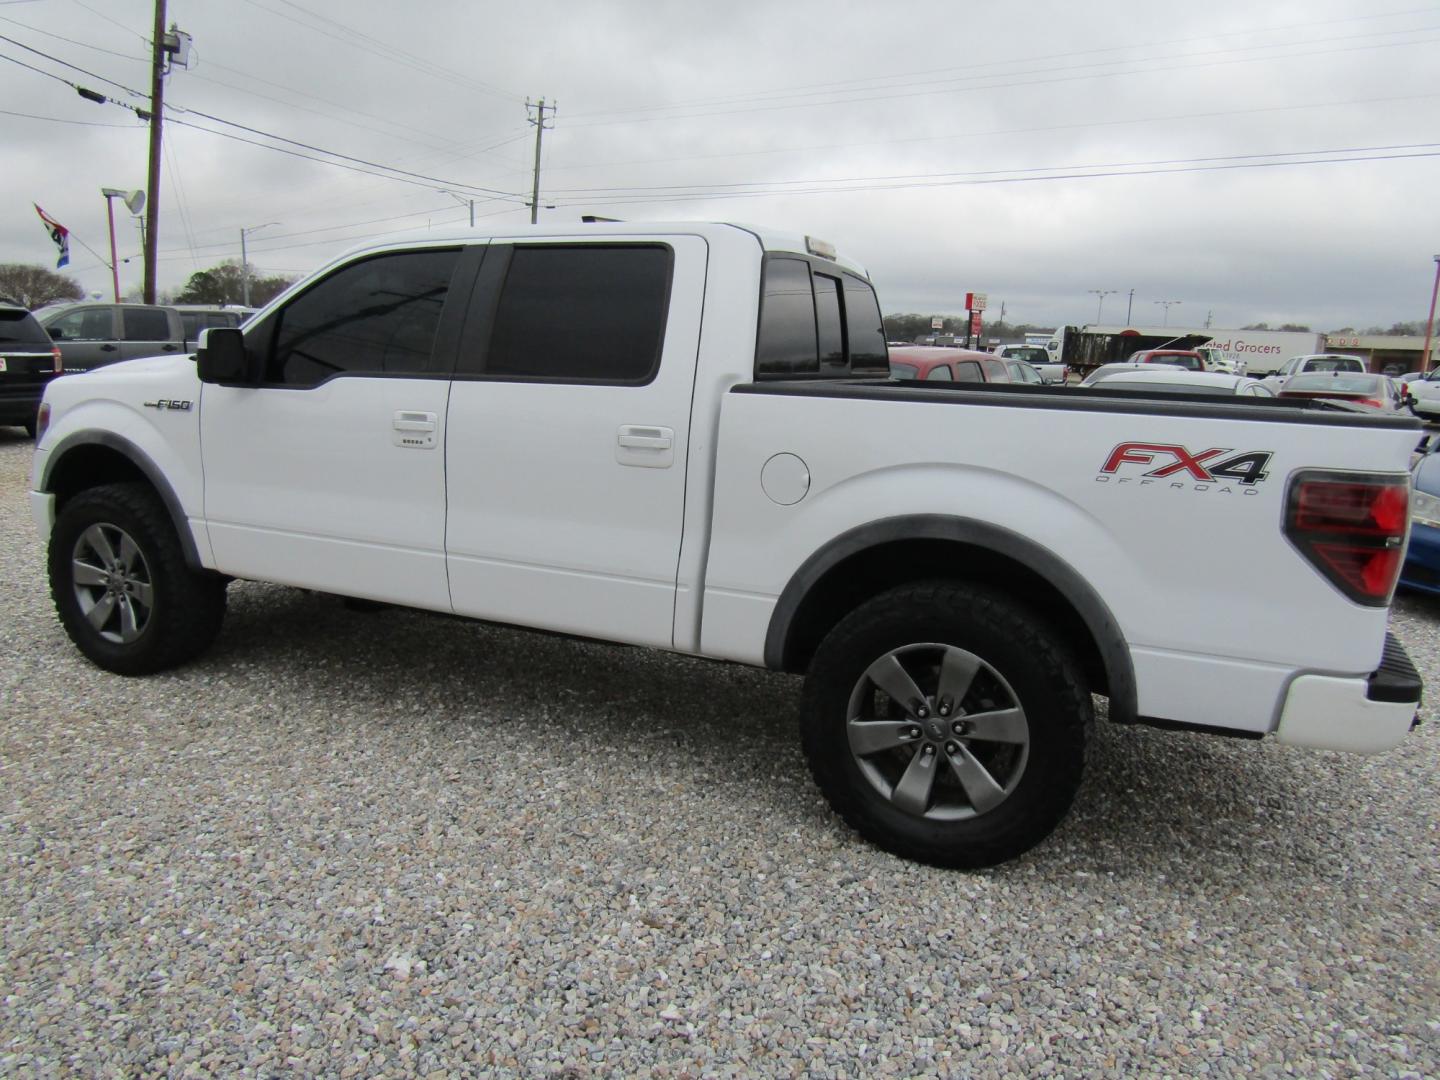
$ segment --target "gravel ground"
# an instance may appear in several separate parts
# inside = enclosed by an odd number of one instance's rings
[[[1035,853],[993,872],[961,875],[904,863],[867,847],[832,817],[809,779],[794,734],[799,682],[759,671],[393,611],[354,614],[329,597],[239,583],[219,646],[200,662],[170,675],[130,681],[91,668],[65,640],[49,602],[24,496],[31,444],[0,428],[0,650],[0,769],[0,1071],[9,1076],[315,1075],[684,1076],[1432,1076],[1440,1074],[1440,967],[1432,925],[1440,904],[1436,717],[1393,753],[1369,760],[1224,739],[1099,726],[1088,779],[1070,821]],[[1440,603],[1402,599],[1394,623],[1423,673],[1440,687]]]

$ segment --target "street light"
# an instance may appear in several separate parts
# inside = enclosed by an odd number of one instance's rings
[[[1152,302],[1156,304],[1164,307],[1164,321],[1162,325],[1168,326],[1168,313],[1171,306],[1178,305],[1184,302],[1177,300],[1163,300]]]
[[[111,256],[112,281],[115,303],[120,301],[117,258],[113,212],[113,198],[121,197],[132,214],[137,215],[143,210],[145,203],[145,192],[141,190],[126,191],[121,189],[102,188],[101,193],[106,198]]]
[[[1437,293],[1440,293],[1440,254],[1433,256],[1436,266],[1435,282],[1432,288],[1432,298],[1426,326],[1426,337],[1424,349],[1422,356],[1422,372],[1429,370],[1429,366],[1435,319]]]
[[[250,306],[250,279],[246,249],[246,235],[267,227],[279,225],[279,222],[271,222],[257,226],[240,228],[240,234],[242,254],[242,290],[243,302],[246,307]]]
[[[1087,291],[1098,296],[1099,300],[1097,307],[1097,325],[1101,320],[1101,314],[1103,311],[1103,298],[1107,295],[1117,292],[1119,290],[1110,290],[1092,289]]]
[[[445,189],[437,189],[440,193],[448,195],[456,200],[462,205],[468,205],[469,213],[469,224],[473,229],[475,222],[475,202],[473,198],[467,198],[462,196],[455,192]]]

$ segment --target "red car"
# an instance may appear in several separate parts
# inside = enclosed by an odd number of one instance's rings
[[[921,346],[890,348],[889,353],[891,377],[904,380],[1011,383],[1012,379],[1004,361],[988,353],[958,348]]]
[[[1129,357],[1128,361],[1134,363],[1155,363],[1180,366],[1192,371],[1203,372],[1207,370],[1204,359],[1200,353],[1192,350],[1160,349],[1138,351]]]

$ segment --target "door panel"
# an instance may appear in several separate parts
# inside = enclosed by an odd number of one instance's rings
[[[207,519],[216,568],[233,575],[448,611],[443,547],[445,504],[443,455],[438,445],[415,448],[396,444],[395,414],[400,411],[435,415],[441,440],[448,388],[445,380],[344,377],[311,389],[204,387],[201,400]]]
[[[452,597],[457,613],[643,644],[672,645],[675,583],[682,528],[691,403],[703,297],[706,245],[696,236],[666,239],[672,253],[667,316],[662,308],[654,316],[663,321],[658,370],[649,382],[606,385],[557,380],[565,365],[563,340],[534,341],[530,347],[544,354],[527,358],[536,370],[552,373],[554,381],[512,381],[500,378],[457,379],[452,388],[446,449],[449,514],[446,537]],[[598,337],[633,349],[644,327],[577,318],[564,296],[563,274],[551,273],[545,300],[570,313],[561,333],[592,346]],[[493,341],[517,339],[505,319],[508,301],[502,296]],[[494,303],[494,294],[477,287],[477,304]],[[637,366],[622,359],[616,369],[632,373]],[[651,317],[637,310],[637,323]],[[624,246],[608,236],[606,245]],[[537,327],[544,317],[532,311]]]
[[[224,573],[438,610],[450,610],[443,543],[445,514],[444,431],[455,337],[452,321],[461,319],[481,249],[391,252],[357,260],[322,278],[244,334],[247,348],[260,352],[268,385],[249,387],[204,385],[201,404],[206,516],[215,566]],[[461,299],[446,303],[451,290]]]

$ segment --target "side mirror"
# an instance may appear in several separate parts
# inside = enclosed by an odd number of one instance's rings
[[[243,333],[238,328],[211,328],[202,331],[196,353],[197,373],[202,382],[224,385],[255,386],[261,382],[259,357],[246,350]]]

